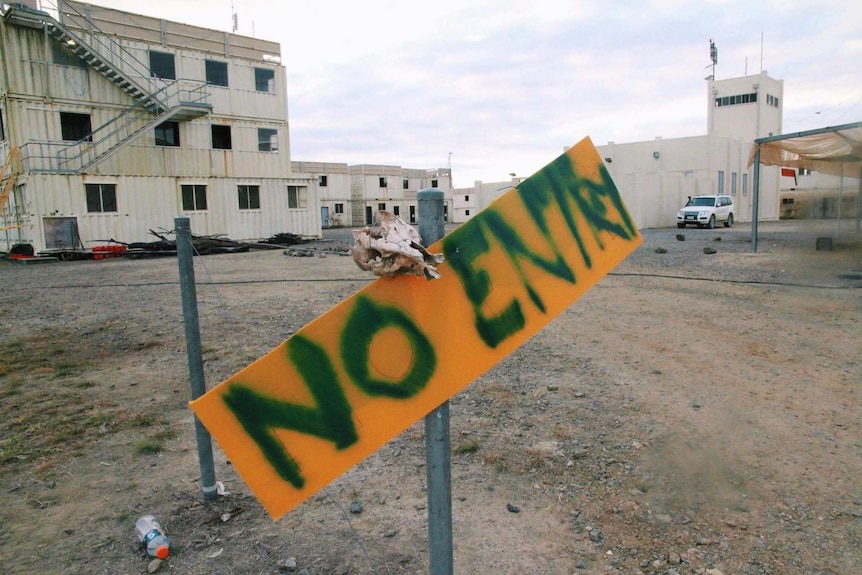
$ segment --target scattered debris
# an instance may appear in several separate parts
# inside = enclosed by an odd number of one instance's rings
[[[308,249],[296,248],[290,248],[283,251],[284,255],[295,257],[312,257],[315,255],[313,251]]]
[[[675,236],[678,241],[685,241],[686,237],[684,234],[676,234],[676,236]]]
[[[667,249],[666,249],[662,247],[658,247],[653,251],[658,254],[662,254],[667,253]]]
[[[518,513],[520,512],[520,508],[510,503],[507,503],[506,507],[509,512],[514,513]]]
[[[713,254],[717,253],[717,250],[714,248],[708,246],[703,248],[703,253],[706,254]]]
[[[439,279],[440,275],[435,266],[444,261],[442,254],[431,254],[421,244],[421,238],[416,230],[398,217],[387,211],[380,211],[375,215],[374,224],[352,232],[355,242],[352,251],[354,260],[361,269],[369,271],[381,277],[391,277],[397,275],[414,275],[428,279]]]
[[[274,235],[260,243],[269,244],[279,247],[288,246],[305,243],[307,240],[296,234],[282,232]]]

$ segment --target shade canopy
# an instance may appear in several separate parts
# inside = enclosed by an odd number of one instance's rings
[[[862,172],[862,122],[855,123],[790,134],[786,134],[757,139],[751,151],[749,162],[749,168],[755,163],[758,150],[760,155],[759,159],[761,164],[801,168],[841,176],[859,177]]]

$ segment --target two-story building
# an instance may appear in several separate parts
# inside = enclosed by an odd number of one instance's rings
[[[418,223],[417,192],[427,188],[438,188],[444,192],[444,214],[448,222],[452,209],[452,185],[451,170],[445,168],[433,169],[414,169],[397,166],[364,164],[358,165],[297,161],[291,163],[293,173],[308,178],[310,189],[314,189],[320,203],[322,227],[355,227],[372,224],[374,213],[383,210],[388,211],[412,224]]]

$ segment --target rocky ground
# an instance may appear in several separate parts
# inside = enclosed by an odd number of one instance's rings
[[[751,253],[748,226],[711,230],[645,230],[643,246],[537,336],[451,400],[454,562],[457,573],[681,575],[854,575],[862,572],[862,403],[860,399],[862,244],[845,230],[832,251],[815,251],[815,238],[833,234],[835,223],[762,223],[758,254]],[[428,548],[423,427],[421,421],[278,522],[271,521],[216,447],[216,474],[228,493],[209,504],[201,498],[175,258],[71,262],[30,266],[0,262],[0,493],[0,570],[4,573],[146,573],[149,561],[136,544],[133,521],[144,512],[157,514],[173,537],[172,555],[158,571],[182,574],[428,574]],[[207,384],[216,385],[371,280],[346,257],[293,257],[276,250],[195,258]],[[331,249],[347,238],[333,230],[331,240],[308,247]]]

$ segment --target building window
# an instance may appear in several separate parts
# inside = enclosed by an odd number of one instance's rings
[[[732,171],[731,176],[731,195],[734,196],[737,194],[737,173]]]
[[[742,195],[747,197],[748,193],[748,174],[743,172],[742,177]]]
[[[228,68],[226,62],[213,60],[205,60],[205,71],[207,84],[226,87],[228,86]]]
[[[791,197],[784,197],[786,198],[782,198],[782,204],[785,205],[791,205],[795,203],[795,199]]]
[[[409,189],[409,180],[407,179],[403,179],[402,186],[404,190]]]
[[[470,210],[465,210],[465,216],[470,216]]]
[[[321,187],[327,187],[328,182],[327,177],[327,175],[319,175],[318,180],[318,185]]]
[[[182,207],[183,211],[201,211],[207,209],[207,204],[206,185],[181,185],[182,199]]]
[[[465,195],[464,200],[465,202],[469,202],[470,201],[470,197],[469,195]]]
[[[432,179],[431,182],[431,187],[435,188],[438,187],[438,180],[436,179]]]
[[[174,121],[166,121],[159,125],[154,129],[155,135],[155,146],[180,147],[179,123]]]
[[[307,207],[307,188],[304,186],[299,186],[287,185],[288,199],[288,209],[303,209]]]
[[[0,141],[4,141],[6,140],[5,131],[5,122],[2,109],[0,109]]]
[[[714,106],[717,107],[750,103],[757,102],[757,92],[753,93],[749,93],[731,96],[717,97],[714,100]]]
[[[396,216],[400,216],[400,206],[397,206],[397,205],[393,207],[393,214]]]
[[[229,150],[232,149],[231,127],[228,125],[219,125],[213,124],[211,127],[212,149],[225,149]]]
[[[260,209],[260,187],[257,185],[237,185],[239,208],[241,210]]]
[[[76,55],[59,42],[52,42],[52,58],[54,64],[82,68],[86,68],[86,63]]]
[[[692,170],[685,170],[683,173],[683,177],[689,178],[694,177],[694,171]]]
[[[724,194],[725,173],[723,170],[719,170],[718,173],[718,189],[717,194],[719,195]]]
[[[116,184],[85,184],[85,192],[86,196],[87,212],[93,213],[110,212],[117,212],[116,193]]]
[[[258,141],[259,151],[266,152],[278,152],[278,133],[276,129],[262,128],[258,128]]]
[[[387,178],[385,177],[379,177],[379,187],[382,188],[386,188],[387,186]]]
[[[266,68],[255,68],[255,87],[256,91],[260,92],[275,93],[275,75],[274,70]]]
[[[344,212],[344,204],[342,203],[336,203],[334,207],[335,213],[338,214],[343,214]]]
[[[90,115],[77,113],[65,112],[60,112],[61,130],[61,136],[64,141],[92,141],[92,133]]]
[[[151,50],[149,53],[150,73],[152,77],[174,80],[176,79],[176,75],[174,55],[170,53],[160,52]]]
[[[378,203],[378,211],[385,211],[386,209],[386,204],[384,203]]]
[[[409,222],[412,223],[416,223],[416,206],[411,204],[408,208],[409,212]]]

